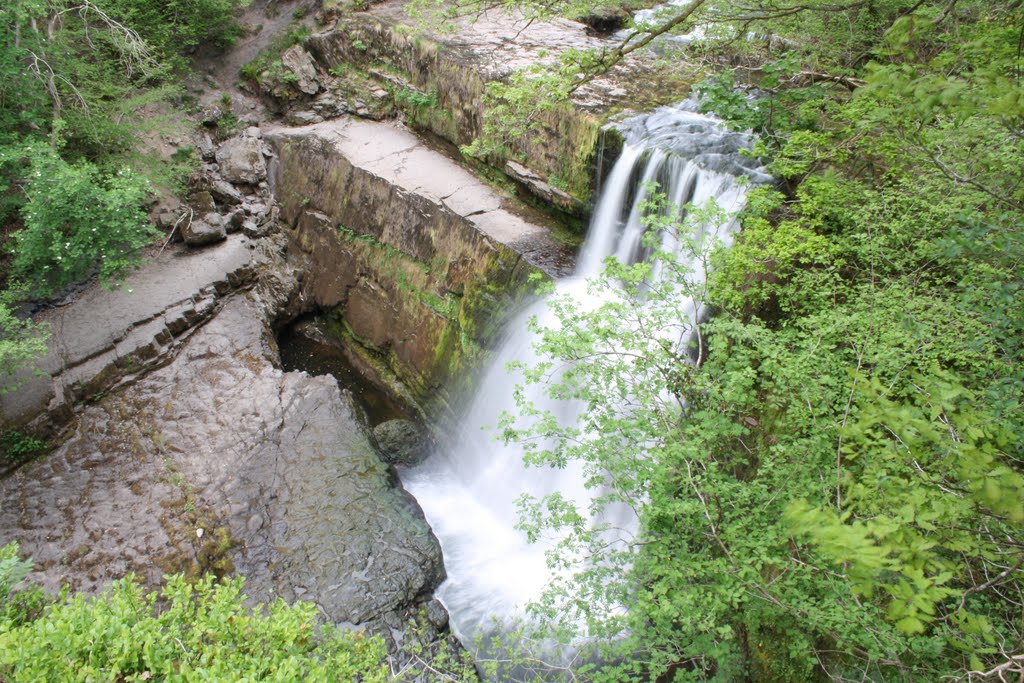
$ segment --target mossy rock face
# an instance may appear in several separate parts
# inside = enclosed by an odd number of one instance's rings
[[[328,333],[346,344],[362,372],[407,403],[410,399],[426,414],[446,413],[451,396],[462,389],[498,332],[505,311],[526,293],[530,274],[538,270],[534,260],[569,251],[544,227],[524,219],[512,198],[502,196],[444,156],[426,147],[413,135],[383,124],[351,122],[327,123],[297,131],[284,129],[267,135],[279,158],[274,179],[283,221],[291,227],[291,254],[305,272],[302,295],[308,307],[328,312]],[[392,148],[403,163],[385,167],[377,156]],[[374,155],[361,158],[365,148],[358,140],[375,139]]]

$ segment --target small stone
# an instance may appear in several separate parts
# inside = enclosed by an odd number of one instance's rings
[[[253,534],[257,532],[263,527],[264,523],[262,516],[258,514],[253,514],[249,519],[247,523],[247,529],[250,534]]]
[[[156,222],[157,227],[162,230],[169,230],[173,228],[179,217],[179,214],[172,212],[162,212],[157,215]]]
[[[298,126],[309,125],[322,122],[324,118],[316,113],[309,111],[299,111],[297,112],[289,112],[287,116],[287,121],[289,125]]]
[[[202,159],[208,161],[215,159],[215,146],[211,137],[205,133],[201,133],[196,140],[196,147]]]
[[[248,219],[243,221],[241,228],[242,233],[251,238],[257,238],[265,236],[269,231],[266,227],[262,227],[254,221]]]
[[[265,204],[260,202],[256,202],[252,203],[247,203],[243,205],[243,209],[251,216],[258,217],[266,214],[267,209]]]
[[[246,215],[243,209],[235,209],[225,217],[224,222],[225,229],[228,234],[232,234],[240,230],[246,220]]]

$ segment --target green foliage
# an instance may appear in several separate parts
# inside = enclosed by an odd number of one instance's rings
[[[760,65],[761,75],[757,85],[766,93],[763,97],[752,98],[738,89],[735,73],[727,71],[712,75],[696,87],[705,110],[713,111],[740,130],[750,130],[758,134],[763,143],[777,144],[780,130],[789,135],[798,130],[814,130],[819,120],[818,106],[824,95],[824,88],[818,84],[806,87],[785,88],[780,87],[800,69],[800,60],[796,55],[790,54],[780,59]]]
[[[146,180],[133,175],[127,167],[105,172],[89,162],[68,163],[47,146],[32,146],[23,151],[27,160],[22,188],[27,200],[22,212],[24,227],[14,235],[12,275],[24,282],[31,296],[45,296],[86,277],[97,267],[102,282],[109,284],[139,262],[138,251],[154,234],[141,207],[149,188]]]
[[[17,430],[11,430],[3,433],[0,437],[0,457],[4,457],[10,460],[16,460],[45,451],[50,445],[44,440]]]
[[[238,32],[233,15],[239,0],[83,0],[71,4],[52,0],[10,0],[0,5],[0,221],[5,239],[2,248],[13,255],[0,274],[7,291],[0,295],[0,370],[4,390],[11,390],[14,369],[46,351],[43,330],[10,315],[17,299],[46,296],[95,272],[108,284],[138,263],[138,251],[151,236],[141,206],[148,193],[147,177],[166,188],[180,188],[195,161],[179,159],[164,167],[139,151],[141,132],[165,129],[180,116],[152,114],[170,108],[181,90],[169,82],[186,64],[185,54],[203,43],[228,44]]]
[[[171,576],[160,593],[146,594],[129,578],[116,582],[99,597],[64,596],[44,608],[39,618],[19,623],[0,621],[0,675],[7,681],[69,680],[136,680],[169,681],[230,680],[320,681],[359,680],[367,683],[389,681],[383,642],[377,638],[342,632],[321,623],[316,605],[305,602],[290,606],[279,600],[263,609],[246,607],[242,578],[220,581],[208,577],[193,583]],[[8,545],[0,562],[0,578],[15,551]],[[24,576],[28,563],[20,563],[9,576]]]
[[[165,0],[157,3],[152,0],[102,0],[104,8],[123,23],[136,29],[145,41],[155,49],[162,61],[171,60],[174,66],[183,66],[185,55],[194,48],[210,44],[222,49],[232,45],[241,34],[241,28],[234,19],[235,10],[249,4],[249,0]]]
[[[33,566],[31,562],[19,559],[19,546],[12,542],[0,549],[0,601],[6,601],[14,590],[28,575],[31,571]]]
[[[29,319],[22,319],[15,316],[7,303],[0,298],[0,394],[13,390],[18,387],[22,378],[15,377],[16,372],[47,352],[48,328],[44,325],[36,325]]]
[[[1024,110],[1016,76],[1021,12],[980,3],[922,4],[900,20],[898,2],[873,19],[856,10],[853,38],[789,53],[784,70],[764,72],[767,95],[760,100],[737,96],[724,76],[706,87],[709,103],[738,127],[761,130],[774,154],[770,168],[785,184],[752,192],[737,244],[727,251],[690,247],[685,260],[654,251],[655,266],[613,264],[596,284],[598,307],[558,298],[552,305],[558,321],[539,341],[546,361],[527,372],[527,382],[547,382],[550,397],[577,397],[585,407],[577,424],[563,425],[535,406],[521,406],[530,426],[505,432],[525,443],[528,460],[560,465],[579,460],[592,486],[614,485],[597,504],[628,503],[639,511],[641,534],[609,550],[606,537],[580,523],[594,511],[576,509],[560,496],[526,503],[524,529],[568,533],[555,562],[590,548],[596,559],[553,587],[536,612],[556,636],[581,622],[602,639],[596,657],[611,663],[579,674],[593,680],[859,680],[932,681],[991,671],[1020,673],[1024,592],[1024,464],[1020,436],[1024,431],[1024,318],[1019,305],[1019,265],[1024,254],[1024,197],[1020,180]],[[693,339],[705,349],[698,366],[677,343],[689,325],[680,304],[693,296],[716,312]],[[858,70],[851,66],[852,45],[868,48],[876,61]],[[805,77],[836,68],[846,83]],[[651,231],[676,229],[655,217]],[[811,36],[835,22],[809,25]]]
[[[394,98],[395,102],[399,107],[413,111],[434,108],[438,103],[436,87],[425,93],[408,87],[397,89],[394,93]]]
[[[468,156],[483,157],[494,154],[507,155],[511,141],[529,135],[541,115],[568,105],[568,88],[573,71],[565,66],[554,68],[550,65],[538,64],[525,70],[513,72],[506,81],[493,81],[486,84],[483,129],[479,138],[462,150]]]
[[[19,558],[19,545],[13,541],[0,549],[0,632],[10,628],[15,628],[34,619],[38,618],[46,602],[44,593],[36,587],[21,588],[21,585],[33,568],[33,563]]]

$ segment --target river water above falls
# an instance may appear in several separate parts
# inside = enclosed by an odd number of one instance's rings
[[[556,539],[543,539],[531,545],[517,528],[517,499],[525,492],[539,497],[558,490],[584,508],[595,492],[583,488],[581,472],[570,464],[566,469],[524,468],[521,449],[515,444],[505,445],[496,439],[495,427],[502,412],[515,412],[514,388],[521,379],[505,369],[509,361],[534,361],[533,338],[526,324],[531,315],[550,325],[546,303],[540,300],[508,322],[504,338],[451,436],[422,466],[401,473],[404,486],[416,497],[442,546],[448,578],[436,594],[449,610],[456,633],[466,644],[523,615],[525,605],[537,599],[553,576],[543,555]],[[602,187],[575,275],[557,282],[559,291],[585,297],[585,279],[599,273],[607,256],[629,263],[644,258],[642,210],[652,182],[676,205],[700,205],[713,198],[724,211],[734,214],[743,205],[747,184],[739,180],[744,177],[755,183],[767,180],[761,168],[740,152],[750,147],[749,136],[726,131],[720,123],[696,112],[692,102],[626,121],[619,126],[626,144]],[[579,410],[569,402],[557,403],[538,395],[532,399],[567,423],[575,419]],[[637,521],[632,511],[608,511],[621,517],[614,522],[628,535],[636,531]],[[718,240],[728,244],[735,221],[727,221],[719,230]]]

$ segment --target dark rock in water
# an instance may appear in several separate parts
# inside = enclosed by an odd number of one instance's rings
[[[449,620],[449,614],[442,604],[437,599],[433,599],[426,605],[426,616],[430,623],[438,630],[444,629],[448,626]]]
[[[381,458],[389,464],[410,466],[421,462],[429,453],[430,441],[425,431],[413,422],[408,420],[395,419],[385,422],[375,427],[373,433]]]
[[[611,10],[603,11],[599,10],[577,19],[588,27],[588,33],[592,33],[598,35],[606,35],[611,34],[624,28],[628,17],[624,12]]]
[[[227,233],[220,216],[214,213],[210,213],[201,219],[194,219],[190,221],[183,221],[180,228],[182,236],[186,244],[193,247],[206,245],[226,239]]]

